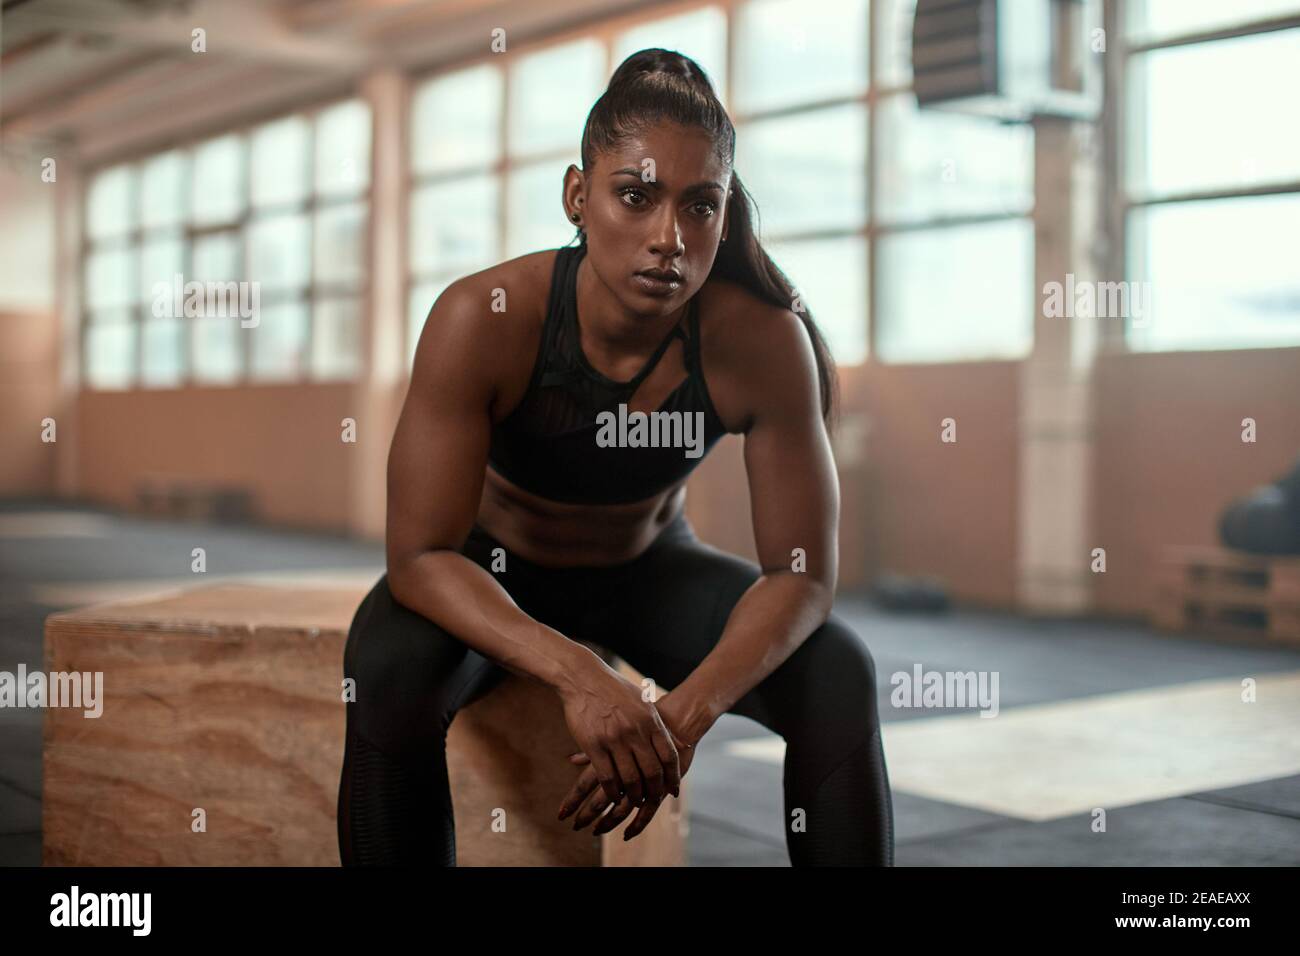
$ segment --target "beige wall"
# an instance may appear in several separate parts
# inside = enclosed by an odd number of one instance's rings
[[[1162,545],[1215,543],[1218,514],[1227,501],[1283,472],[1300,451],[1300,349],[1102,356],[1096,368],[1095,542],[1107,550],[1107,573],[1094,578],[1096,610],[1119,615],[1143,614]],[[844,414],[867,416],[861,466],[842,467],[841,587],[865,587],[877,570],[944,576],[957,599],[978,605],[1014,607],[1018,456],[1017,362],[983,362],[945,365],[866,366],[844,374]],[[74,442],[79,492],[94,501],[130,506],[139,474],[153,472],[232,481],[251,488],[264,519],[280,525],[354,531],[358,455],[385,458],[405,384],[390,395],[388,412],[372,422],[355,410],[355,390],[345,385],[257,386],[236,389],[184,388],[174,391],[84,392],[77,403],[77,428],[60,431],[59,440]],[[704,540],[753,559],[754,552],[741,440],[731,435],[721,442],[692,478],[687,512]],[[1,422],[9,449],[3,474],[8,490],[49,492],[50,450],[36,442],[41,390],[32,380],[25,388],[9,386]],[[358,443],[346,445],[339,437],[343,417],[358,417]],[[958,442],[939,442],[939,421],[946,416],[958,421]],[[1256,444],[1240,442],[1241,420],[1249,416],[1259,422]],[[5,316],[0,330],[39,329],[41,323]]]
[[[228,388],[183,388],[162,392],[145,390],[84,392],[78,401],[77,482],[84,496],[104,503],[129,507],[135,501],[137,477],[145,473],[232,483],[250,489],[259,515],[269,523],[336,531],[350,530],[349,493],[357,455],[385,455],[392,433],[374,429],[356,410],[350,385],[317,384]],[[343,418],[358,419],[356,444],[341,441]]]
[[[871,366],[866,377],[865,401],[874,426],[867,442],[873,473],[868,509],[869,519],[861,531],[871,539],[875,568],[899,573],[936,575],[946,579],[955,597],[971,603],[1006,606],[1014,602],[1018,465],[1017,364],[1013,362],[977,362],[939,365]],[[956,420],[956,442],[944,443],[939,439],[943,418]]]
[[[1092,578],[1095,611],[1126,617],[1146,614],[1161,549],[1166,545],[1216,544],[1218,515],[1229,501],[1285,472],[1300,453],[1300,348],[1102,356],[1094,380],[1095,426],[1092,546],[1107,549],[1107,571]],[[945,576],[955,596],[970,604],[1015,607],[1018,452],[1017,362],[941,365],[865,366],[845,388],[846,407],[867,412],[870,422],[865,451],[868,465],[851,476],[842,473],[841,587],[866,587],[877,570]],[[691,519],[703,537],[752,558],[753,548],[738,440],[700,467],[692,489]],[[949,446],[938,442],[939,420],[950,416],[958,420],[958,442]],[[1242,418],[1257,420],[1257,442],[1240,441]]]
[[[55,420],[57,440],[71,439],[72,435],[63,428],[59,407],[59,392],[56,378],[57,362],[57,337],[53,312],[43,311],[0,311],[0,478],[0,495],[54,495],[57,444],[42,442],[42,421],[48,417]]]
[[[1013,361],[943,365],[886,366],[873,363],[841,373],[844,417],[866,416],[859,464],[842,464],[859,456],[841,455],[840,587],[847,589],[867,587],[877,570],[946,577],[955,595],[970,603],[1010,607],[1015,594],[1015,541],[1017,461],[1017,365]],[[702,539],[752,559],[754,550],[740,438],[727,437],[692,478],[688,515]],[[949,416],[958,420],[957,443],[940,443],[940,421]]]
[[[1217,520],[1225,504],[1286,471],[1300,453],[1300,348],[1107,356],[1098,361],[1095,384],[1096,426],[1099,437],[1095,479],[1096,541],[1107,553],[1107,573],[1097,576],[1094,597],[1099,611],[1136,615],[1146,610],[1160,547],[1167,544],[1218,544]],[[1241,442],[1241,419],[1249,417],[1257,422],[1257,442]]]

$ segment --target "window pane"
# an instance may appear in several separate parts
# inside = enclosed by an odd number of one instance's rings
[[[228,135],[202,143],[195,149],[193,174],[191,184],[191,203],[193,222],[203,225],[233,221],[244,209],[243,143],[237,135]]]
[[[366,208],[363,203],[321,208],[316,214],[314,271],[317,282],[327,284],[359,282],[363,277],[365,271],[363,258]]]
[[[132,385],[139,325],[129,320],[128,313],[116,313],[111,316],[99,317],[85,329],[85,366],[87,385],[96,388],[121,388]]]
[[[663,48],[680,52],[694,60],[708,76],[720,100],[726,105],[728,97],[726,86],[726,15],[720,8],[709,6],[680,15],[663,18],[639,25],[621,34],[615,43],[613,60],[602,84],[602,89],[618,65],[630,55],[646,48]]]
[[[85,276],[84,299],[88,308],[94,309],[124,306],[132,303],[136,292],[135,271],[137,256],[133,247],[119,247],[93,250],[85,259]]]
[[[310,278],[310,234],[309,221],[305,215],[288,215],[255,221],[248,229],[248,277],[263,284],[263,290],[302,289]]]
[[[1128,12],[1128,25],[1131,38],[1146,40],[1161,39],[1178,35],[1232,26],[1270,17],[1300,13],[1300,3],[1295,0],[1193,0],[1142,0],[1123,4]]]
[[[233,231],[205,235],[195,239],[192,248],[191,278],[203,281],[228,281],[241,279],[240,270],[239,234]]]
[[[174,302],[173,288],[176,275],[180,274],[182,286],[193,277],[184,275],[184,246],[180,233],[162,235],[143,244],[140,250],[139,300],[152,305],[157,295],[161,294],[166,303]],[[171,314],[174,309],[168,304],[166,313]],[[155,285],[163,285],[165,289],[155,289]]]
[[[143,164],[141,176],[141,213],[142,223],[145,228],[177,225],[183,222],[186,214],[185,201],[185,184],[186,156],[181,150],[173,150],[152,158]]]
[[[868,286],[867,261],[864,240],[858,236],[834,239],[767,244],[768,253],[794,285],[797,295],[826,338],[837,364],[852,365],[864,361],[868,351],[866,310]]]
[[[566,161],[552,161],[520,167],[509,175],[507,182],[507,208],[509,217],[507,231],[506,257],[510,258],[536,251],[566,245],[574,236],[576,227],[565,216],[562,204],[563,175],[569,163],[578,164],[578,157],[574,156]]]
[[[747,112],[862,92],[867,85],[868,0],[778,0],[774,2],[749,2],[740,8],[737,26],[737,83],[735,100],[739,109]]]
[[[302,301],[262,307],[258,325],[252,328],[251,378],[257,381],[284,381],[298,379],[306,375],[306,353],[308,334],[308,305]]]
[[[204,316],[184,320],[190,323],[192,352],[191,363],[194,378],[197,382],[212,384],[231,384],[239,380],[242,365],[239,316],[221,317]],[[267,310],[262,309],[262,322]]]
[[[866,141],[865,109],[861,105],[853,104],[780,118],[746,123],[738,130],[736,168],[759,209],[762,232],[766,236],[799,230],[861,227],[866,217],[865,163]]]
[[[1295,113],[1295,91],[1300,88],[1300,29],[1153,51],[1133,58],[1130,69],[1129,130],[1128,182],[1132,194],[1166,194],[1189,190],[1241,186],[1300,178],[1300,123],[1283,119]]]
[[[1030,220],[1018,219],[1004,222],[920,230],[882,236],[878,244],[877,353],[883,361],[906,362],[1023,357],[1031,347],[1034,315],[1033,230]]]
[[[1133,278],[1149,282],[1150,314],[1129,324],[1128,339],[1133,349],[1154,350],[1273,347],[1300,345],[1300,271],[1296,267],[1296,224],[1300,222],[1300,194],[1160,205],[1133,210],[1129,218],[1129,240]]]
[[[604,79],[605,56],[603,45],[595,39],[585,39],[524,56],[514,64],[510,78],[510,149],[512,156],[559,148],[576,148],[580,142],[586,117],[601,90]]]
[[[876,176],[877,215],[883,222],[919,221],[942,216],[996,212],[1027,213],[1032,207],[1033,148],[1032,129],[1028,124],[1001,124],[991,120],[932,110],[918,110],[911,92],[884,97],[880,102]]]
[[[354,194],[367,188],[370,180],[371,122],[369,106],[361,100],[350,100],[327,109],[318,114],[316,122],[315,181],[317,191],[324,194]]]
[[[304,118],[294,116],[266,124],[253,131],[250,141],[251,178],[250,182],[251,200],[256,205],[298,202],[307,195],[309,126]]]
[[[501,69],[491,63],[436,78],[420,86],[412,99],[411,167],[418,174],[461,168],[474,164],[487,165],[500,157],[500,116],[503,94],[503,77]]]
[[[355,379],[361,373],[360,300],[353,297],[321,300],[316,303],[311,346],[311,363],[313,377],[317,380],[335,381]]]
[[[489,262],[496,257],[498,237],[498,184],[495,175],[484,175],[451,181],[415,190],[412,195],[409,242],[411,270],[422,274],[434,271],[466,270]],[[559,210],[560,186],[557,182],[554,193],[556,206]]]
[[[117,235],[132,230],[135,225],[133,189],[135,173],[131,167],[123,165],[108,169],[94,176],[87,191],[86,214],[87,219],[86,226],[88,235],[93,239]]]
[[[916,0],[876,0],[879,36],[876,43],[877,57],[875,82],[882,87],[905,86],[912,83],[911,46]]]
[[[142,384],[153,386],[172,386],[180,383],[182,376],[183,339],[184,329],[182,318],[155,318],[149,315],[143,322],[143,343],[141,377]]]

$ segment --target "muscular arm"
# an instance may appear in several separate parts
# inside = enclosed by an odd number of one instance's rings
[[[456,635],[460,640],[512,672],[563,691],[593,652],[523,613],[491,573],[458,552],[477,516],[489,447],[492,404],[499,378],[500,334],[484,335],[485,316],[504,322],[500,315],[488,312],[488,299],[463,279],[447,289],[436,302],[419,338],[407,396],[394,435],[388,457],[386,551],[389,587],[397,601]]]
[[[689,742],[697,741],[714,721],[781,664],[825,621],[831,611],[837,578],[839,498],[838,480],[820,409],[815,357],[807,334],[795,313],[783,310],[754,325],[743,355],[727,366],[745,370],[745,390],[751,410],[743,451],[750,489],[755,540],[762,574],[735,605],[717,646],[669,696],[674,716],[669,724]],[[796,571],[795,549],[803,549],[806,570]]]

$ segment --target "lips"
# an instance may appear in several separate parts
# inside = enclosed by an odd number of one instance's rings
[[[674,269],[665,270],[655,269],[645,269],[637,272],[636,275],[642,275],[662,281],[671,282],[681,282],[681,274]]]

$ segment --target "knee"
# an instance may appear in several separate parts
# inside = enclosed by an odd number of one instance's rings
[[[875,661],[866,643],[857,631],[833,613],[800,647],[787,663],[791,664],[800,714],[817,725],[819,733],[834,732],[854,736],[850,731],[855,728],[868,736],[879,728],[877,677]]]

